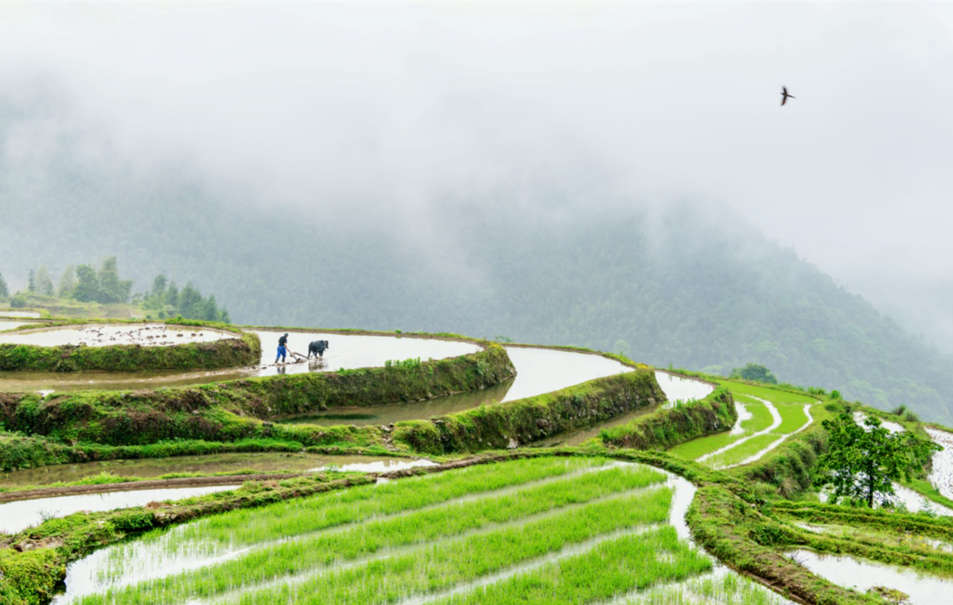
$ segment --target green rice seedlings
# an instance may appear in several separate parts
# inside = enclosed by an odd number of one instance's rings
[[[247,604],[304,603],[395,603],[414,594],[431,593],[471,581],[599,536],[648,524],[665,522],[673,493],[670,488],[661,488],[640,494],[599,501],[535,520],[516,527],[506,527],[453,539],[412,551],[321,574],[309,574],[290,582],[284,578],[276,585],[225,596],[226,601]],[[124,590],[88,597],[79,601],[84,605],[133,603],[140,605],[185,601],[150,591],[140,585],[133,590]],[[236,588],[243,588],[236,577]]]
[[[145,583],[124,592],[147,591],[161,596],[163,603],[193,597],[207,597],[276,578],[290,576],[340,562],[371,556],[381,550],[423,543],[512,522],[565,507],[579,505],[664,482],[665,475],[653,469],[636,465],[626,465],[528,487],[506,495],[470,500],[399,516],[372,520],[347,531],[320,534],[310,538],[285,542],[269,548],[262,548],[221,564]]]
[[[625,601],[626,605],[785,605],[791,602],[759,584],[733,572],[729,572],[719,577],[710,576],[695,578],[673,585],[655,587],[640,593]]]
[[[369,518],[413,510],[459,498],[557,477],[607,465],[607,460],[596,458],[536,458],[468,467],[463,469],[397,480],[383,484],[362,486],[320,494],[309,498],[278,503],[262,508],[231,511],[168,531],[151,532],[129,546],[135,549],[152,541],[161,541],[164,549],[170,553],[185,551],[212,554],[239,547],[363,521]],[[116,557],[125,558],[129,555],[116,550]]]
[[[623,537],[603,542],[583,554],[557,561],[495,583],[435,601],[436,605],[478,605],[486,603],[517,603],[529,605],[569,605],[598,602],[664,582],[678,581],[711,570],[712,564],[709,559],[679,540],[674,528],[669,526],[653,531]]]

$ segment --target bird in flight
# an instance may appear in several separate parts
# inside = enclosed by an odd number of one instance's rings
[[[795,96],[789,94],[786,88],[787,87],[782,87],[782,99],[781,106],[785,105],[788,98],[794,99],[797,97],[793,97]]]

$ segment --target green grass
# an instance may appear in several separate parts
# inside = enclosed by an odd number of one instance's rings
[[[729,432],[721,433],[693,440],[674,447],[669,451],[675,455],[690,460],[695,460],[704,455],[722,448],[744,437],[765,429],[771,425],[773,419],[769,410],[764,404],[743,395],[738,395],[737,400],[745,404],[746,408],[753,416],[741,423],[742,433],[734,435]]]
[[[792,403],[812,403],[816,400],[808,395],[793,393],[776,389],[766,386],[757,386],[726,379],[717,380],[719,385],[727,387],[734,395],[746,395],[756,397],[770,401],[775,404]]]
[[[487,603],[513,603],[547,605],[571,605],[601,601],[662,582],[681,580],[712,569],[711,562],[679,540],[673,528],[666,528],[604,542],[584,554],[555,562],[542,567],[466,593],[435,601],[436,605],[481,605]]]
[[[343,532],[322,533],[260,549],[222,564],[162,579],[124,593],[147,592],[150,602],[177,602],[197,597],[208,598],[278,577],[286,577],[329,565],[372,555],[384,549],[425,543],[520,520],[528,516],[588,503],[663,482],[666,477],[661,473],[638,465],[585,474],[554,482],[535,485],[502,496],[482,498],[370,521]],[[104,577],[120,577],[130,571],[123,566],[113,566]]]

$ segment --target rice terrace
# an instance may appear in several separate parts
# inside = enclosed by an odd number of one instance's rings
[[[953,2],[375,1],[6,1],[0,2],[0,605],[953,605]]]
[[[953,591],[953,524],[947,468],[950,433],[901,411],[895,416],[842,400],[838,394],[650,367],[616,354],[470,339],[455,335],[242,327],[193,321],[81,320],[0,312],[9,323],[0,335],[2,418],[0,496],[0,596],[9,604],[328,603],[536,603],[703,604],[941,602]],[[822,422],[843,413],[882,418],[892,431],[928,435],[939,443],[933,464],[902,485],[903,503],[869,509],[825,504],[814,483],[818,458],[829,448]],[[322,337],[329,345],[321,359],[274,365],[270,343],[286,333],[291,347]],[[70,340],[95,334],[123,334],[127,340],[163,333],[161,344],[105,341],[79,348]],[[874,573],[837,574],[845,563]]]

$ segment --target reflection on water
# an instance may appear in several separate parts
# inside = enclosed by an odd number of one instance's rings
[[[685,402],[703,399],[713,392],[714,386],[700,380],[679,376],[663,371],[656,370],[655,374],[657,382],[665,394],[669,404],[679,401]]]
[[[237,489],[239,485],[186,488],[157,489],[81,495],[18,501],[0,504],[0,533],[15,533],[40,523],[45,519],[62,517],[76,512],[85,511],[96,512],[145,505],[151,502],[175,499],[181,499],[216,492]]]
[[[799,550],[789,554],[812,572],[846,588],[852,588],[865,592],[877,585],[902,591],[911,597],[907,603],[913,605],[947,605],[953,592],[953,581],[924,574],[912,569],[897,567],[875,562],[863,561],[844,556],[820,555],[811,551]]]
[[[296,415],[278,419],[276,421],[290,424],[347,425],[386,425],[405,420],[425,419],[464,411],[484,405],[496,404],[505,397],[514,381],[510,380],[502,384],[479,391],[465,393],[423,401],[374,406],[335,407],[320,413]]]
[[[205,328],[180,328],[163,324],[121,324],[87,325],[75,327],[64,327],[40,328],[0,335],[0,344],[19,344],[52,347],[70,345],[82,345],[91,347],[124,345],[157,346],[168,346],[200,342],[209,342],[236,337],[233,333]]]
[[[120,477],[154,478],[171,473],[198,473],[207,474],[251,470],[262,472],[287,471],[309,471],[333,465],[339,468],[353,464],[384,462],[397,462],[401,459],[360,456],[338,456],[303,453],[287,453],[265,452],[261,453],[229,453],[148,459],[99,461],[84,463],[55,465],[9,472],[0,474],[0,487],[42,486],[58,482],[72,482],[103,473],[110,473]]]
[[[538,348],[506,347],[506,351],[517,369],[517,376],[515,382],[507,393],[504,401],[510,401],[534,396],[559,390],[598,378],[632,371],[633,369],[618,362],[599,355]]]

